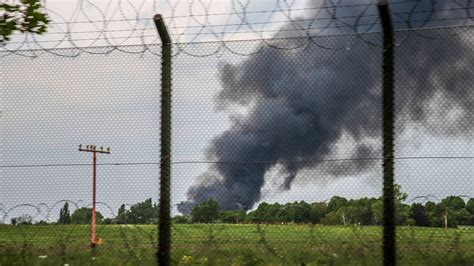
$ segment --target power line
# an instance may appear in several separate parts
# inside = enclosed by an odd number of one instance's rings
[[[315,160],[293,161],[273,161],[249,162],[215,161],[179,161],[171,162],[171,165],[190,164],[240,164],[244,165],[253,164],[299,164],[314,163],[337,162],[367,161],[373,161],[384,160],[380,157],[373,157],[371,158],[356,158]],[[26,164],[22,165],[2,165],[0,168],[31,168],[54,167],[76,167],[91,166],[94,164],[88,163],[66,163],[64,164],[42,164],[30,165]],[[406,156],[404,157],[396,157],[395,160],[435,160],[439,159],[462,160],[467,160],[474,159],[474,156]],[[97,163],[96,166],[130,166],[153,165],[160,165],[160,162],[129,162],[127,163]]]

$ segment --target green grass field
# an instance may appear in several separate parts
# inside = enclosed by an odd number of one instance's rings
[[[186,265],[362,265],[381,265],[381,227],[357,227],[294,225],[230,225],[222,224],[206,225],[173,225],[173,264]],[[43,225],[18,226],[2,225],[0,229],[0,265],[153,265],[155,261],[155,251],[157,231],[155,225],[98,225],[98,236],[104,240],[102,244],[94,249],[89,247],[90,226],[72,225]],[[474,229],[452,229],[405,227],[398,227],[398,258],[401,265],[474,265]]]

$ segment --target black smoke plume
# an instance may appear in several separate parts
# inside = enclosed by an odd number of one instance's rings
[[[221,162],[213,165],[188,192],[188,201],[177,205],[181,213],[189,213],[193,205],[212,197],[225,209],[250,208],[260,200],[265,173],[274,166],[279,165],[285,178],[281,188],[288,190],[299,171],[306,168],[325,168],[325,174],[336,176],[354,175],[368,170],[381,162],[365,159],[380,157],[380,145],[373,145],[373,139],[380,143],[381,129],[381,92],[382,54],[380,33],[365,34],[341,34],[314,38],[314,43],[303,48],[292,50],[270,48],[265,44],[261,51],[237,65],[225,64],[220,69],[222,88],[217,97],[218,106],[225,111],[236,107],[245,108],[248,114],[234,117],[232,126],[213,140],[208,150],[208,160]],[[472,115],[474,100],[472,84],[474,84],[473,30],[468,29],[458,30],[397,31],[396,68],[397,134],[410,125],[422,126],[437,134],[472,134]],[[427,0],[408,5],[392,5],[392,12],[403,14],[414,23],[396,23],[397,28],[425,26],[426,21],[435,19],[433,14],[413,12],[408,18],[409,11],[431,10],[433,2]],[[360,159],[344,163],[337,162],[323,167],[321,161],[335,158],[336,148],[347,136],[351,139],[341,151],[345,158]],[[273,40],[272,44],[279,47],[292,46],[309,41],[304,37],[300,39]],[[360,8],[346,8],[334,14],[343,17],[361,13]],[[437,1],[437,10],[448,7],[447,1]],[[395,22],[403,21],[400,15],[394,15]],[[439,122],[435,126],[430,122],[433,117]],[[354,25],[355,21],[338,21]],[[325,12],[337,12],[337,8]],[[332,1],[324,1],[325,6]]]

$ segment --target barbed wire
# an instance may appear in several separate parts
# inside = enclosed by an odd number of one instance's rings
[[[39,40],[34,42],[10,42],[10,44],[46,43],[55,42],[60,42],[64,39],[58,39],[56,40],[47,40],[43,41]],[[305,29],[307,30],[313,30],[332,29],[336,29],[345,28],[348,26],[340,26],[337,25],[332,27],[313,27]],[[216,32],[222,34],[242,34],[253,33],[250,31],[231,31],[223,32]],[[263,33],[286,32],[292,32],[296,29],[281,29],[277,30],[267,30]],[[148,35],[144,35],[138,36],[127,37],[130,39],[136,38],[151,37],[156,38],[156,35],[152,34]],[[101,39],[103,38],[82,38],[78,39],[75,39],[75,41],[81,41],[88,40],[92,41]],[[450,21],[462,19],[463,18],[446,18],[435,20],[438,21]],[[87,33],[99,33],[102,31],[84,31],[80,32],[75,32],[80,34]],[[184,33],[178,35],[185,36],[196,36],[196,33]],[[125,32],[129,30],[122,30],[118,29],[116,30],[110,30],[107,32]],[[109,37],[106,39],[123,39],[123,37]],[[206,33],[202,33],[199,35],[212,35],[215,33],[208,32]],[[148,30],[152,30],[156,31],[156,28],[144,28],[143,31]],[[369,26],[373,24],[359,24],[359,26]],[[49,34],[51,35],[58,34],[62,34],[64,33],[54,32]],[[424,22],[424,20],[415,20],[411,22]],[[393,22],[396,24],[406,23],[404,22]],[[273,23],[283,23],[283,20],[278,22],[270,22]],[[222,25],[210,25],[213,26],[224,26]],[[299,21],[306,21],[306,19],[303,19]],[[174,36],[179,34],[170,34]],[[317,37],[315,36],[308,36],[311,37]],[[258,22],[253,24],[259,24]],[[103,39],[105,40],[105,36]]]
[[[75,201],[71,200],[63,199],[64,200],[59,200],[49,204],[44,202],[36,204],[26,203],[17,204],[12,206],[8,207],[2,204],[0,206],[0,223],[4,223],[8,222],[8,218],[12,218],[11,216],[19,214],[15,212],[23,210],[26,208],[30,210],[27,214],[31,216],[31,218],[37,221],[52,221],[57,218],[51,216],[59,214],[58,210],[66,203],[68,203],[74,211],[81,208],[92,208],[92,203],[87,203],[82,200]],[[104,213],[108,216],[116,216],[117,212],[108,203],[99,201],[96,203],[102,211],[107,210],[108,213]],[[127,207],[133,206],[131,204],[122,204]]]
[[[257,1],[249,0],[180,0],[176,1],[164,0],[109,1],[101,6],[90,0],[76,0],[75,8],[71,10],[61,10],[44,0],[44,5],[51,20],[49,32],[41,36],[30,34],[15,34],[12,41],[0,48],[0,57],[12,55],[36,57],[43,53],[67,57],[76,57],[83,53],[96,54],[108,54],[114,51],[142,54],[148,52],[159,54],[153,45],[160,44],[151,16],[156,13],[163,13],[175,44],[175,56],[182,53],[192,56],[209,56],[218,53],[214,52],[203,55],[188,49],[189,45],[201,42],[216,42],[219,46],[218,51],[228,51],[236,53],[227,44],[234,40],[259,40],[259,45],[279,49],[297,49],[312,44],[324,49],[338,50],[342,48],[319,44],[316,38],[320,36],[342,34],[355,34],[359,39],[372,45],[379,44],[364,37],[365,33],[378,32],[380,24],[376,7],[377,0],[364,0],[346,1],[322,0],[315,6],[305,6],[305,1],[276,0],[261,7]],[[473,21],[472,12],[474,8],[471,0],[444,1],[440,0],[392,0],[392,16],[397,29],[420,29],[450,26],[471,26]],[[274,45],[270,40],[290,37],[301,38],[301,45],[286,47]],[[131,51],[128,45],[139,45],[142,49]],[[65,53],[58,52],[57,48],[72,48]],[[102,47],[104,51],[90,51],[91,47]],[[421,33],[415,33],[418,37],[434,38]],[[63,14],[71,13],[68,19]]]

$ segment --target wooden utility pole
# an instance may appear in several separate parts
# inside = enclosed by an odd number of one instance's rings
[[[91,237],[91,247],[95,247],[97,245],[96,230],[96,169],[97,153],[108,154],[110,154],[110,148],[106,148],[100,147],[99,149],[94,145],[88,145],[84,147],[82,145],[79,145],[79,151],[84,152],[91,152],[93,155],[93,179],[92,206],[92,220],[91,224],[92,228]]]
[[[170,211],[171,207],[170,203],[171,199],[170,193],[171,173],[171,85],[171,40],[162,16],[158,14],[154,16],[154,21],[162,43],[162,56],[161,61],[162,65],[161,82],[161,131],[160,186],[159,214],[158,231],[157,264],[163,266],[171,265],[171,215]]]

